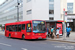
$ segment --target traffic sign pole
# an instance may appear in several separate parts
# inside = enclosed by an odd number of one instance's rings
[[[64,36],[63,40],[66,40],[66,25],[65,21],[66,23],[65,18],[65,9],[63,9],[64,16],[63,17],[64,22],[63,23],[63,30]]]

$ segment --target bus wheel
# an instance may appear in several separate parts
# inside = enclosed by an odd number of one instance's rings
[[[11,34],[9,34],[9,38],[11,38]]]
[[[22,39],[24,40],[25,39],[25,35],[22,35]]]

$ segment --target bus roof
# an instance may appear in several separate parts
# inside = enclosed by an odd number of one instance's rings
[[[28,20],[26,21],[21,21],[19,22],[7,23],[4,25],[10,25],[19,24],[26,23],[31,21],[35,21],[33,20]],[[35,20],[38,21],[45,21],[43,20]]]

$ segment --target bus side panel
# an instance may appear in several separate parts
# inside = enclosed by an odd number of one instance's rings
[[[5,27],[5,36],[8,37],[9,35],[8,36],[9,31],[7,30],[6,29],[6,24]]]
[[[26,37],[26,30],[22,30],[20,36],[21,39],[23,34],[24,36],[25,34],[25,39]]]
[[[28,32],[24,35],[26,35],[25,38],[26,39],[32,39],[32,32]]]
[[[8,34],[9,32],[5,30],[5,36],[8,37],[10,35]]]

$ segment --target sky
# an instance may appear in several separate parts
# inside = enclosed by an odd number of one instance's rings
[[[0,4],[1,4],[6,0],[0,0]],[[75,0],[67,0],[67,2],[73,2]]]

